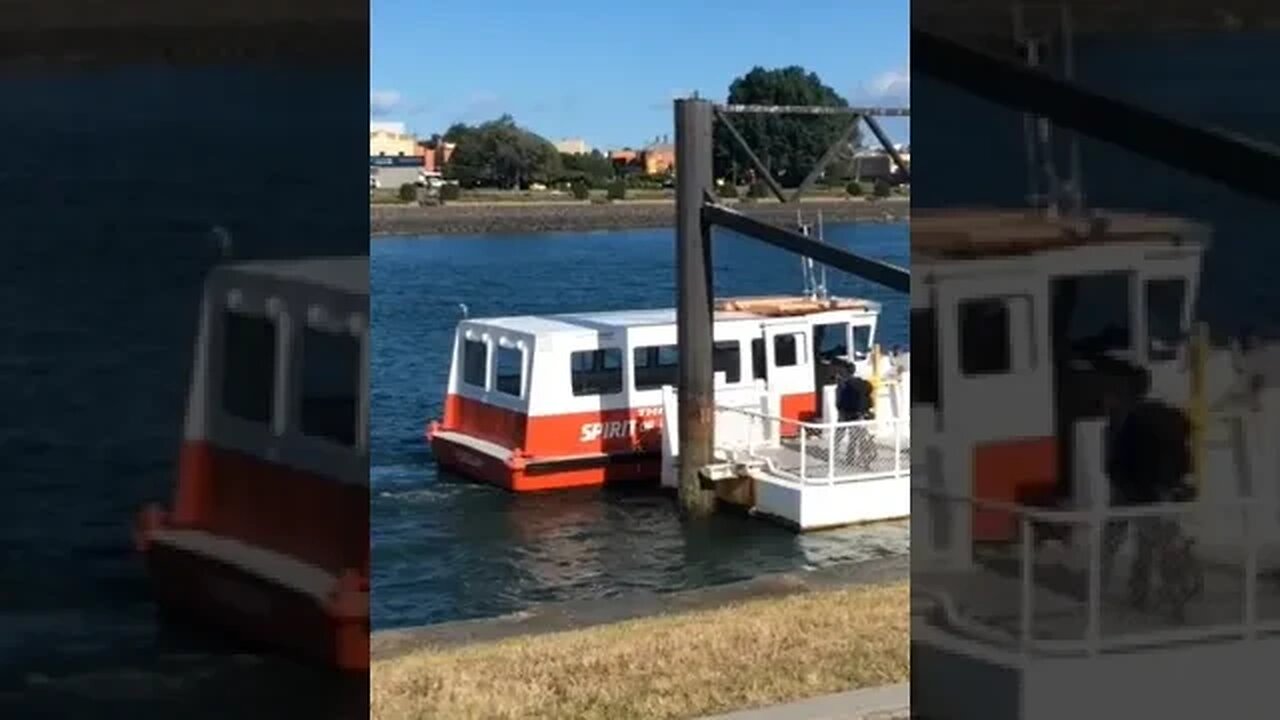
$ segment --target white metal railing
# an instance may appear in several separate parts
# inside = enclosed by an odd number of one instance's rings
[[[717,448],[761,463],[775,476],[804,485],[821,485],[904,476],[910,474],[910,419],[894,418],[838,422],[807,422],[790,419],[748,408],[718,405],[716,409]]]
[[[1081,510],[1058,510],[947,493],[935,488],[912,484],[913,495],[947,503],[949,510],[964,509],[969,512],[980,509],[1016,516],[1019,527],[1018,547],[1019,573],[1018,632],[1012,633],[961,612],[947,591],[914,586],[912,591],[935,600],[948,623],[981,639],[996,642],[1003,640],[1017,646],[1023,653],[1093,655],[1107,651],[1168,643],[1225,639],[1254,639],[1261,633],[1280,632],[1280,618],[1260,620],[1258,616],[1259,535],[1257,531],[1260,518],[1276,518],[1276,504],[1250,498],[1221,502],[1198,501],[1115,507],[1102,506]],[[1102,638],[1103,532],[1109,522],[1173,516],[1181,527],[1186,516],[1207,511],[1240,511],[1244,559],[1241,565],[1243,587],[1240,622],[1131,632]],[[1088,534],[1087,588],[1084,637],[1078,640],[1038,639],[1034,633],[1036,546],[1032,536],[1035,523],[1058,526],[1084,526]],[[919,538],[913,540],[914,552],[931,552],[934,548],[915,544],[934,542]],[[1195,565],[1203,567],[1204,558],[1198,558]],[[969,537],[951,538],[965,543]],[[912,503],[918,512],[923,505]]]

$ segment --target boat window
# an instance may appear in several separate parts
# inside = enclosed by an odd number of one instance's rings
[[[721,372],[725,373],[727,383],[732,384],[740,383],[741,377],[741,343],[736,340],[731,341],[716,341],[713,346],[713,372]]]
[[[1111,272],[1100,274],[1062,278],[1057,282],[1058,292],[1055,298],[1055,311],[1067,319],[1065,326],[1070,349],[1074,355],[1087,357],[1102,353],[1109,354],[1130,349],[1132,332],[1130,285],[1130,274],[1126,272]]]
[[[754,338],[751,343],[752,366],[753,370],[752,378],[756,380],[767,380],[767,362],[764,341],[762,338]]]
[[[302,355],[302,382],[300,404],[300,430],[305,435],[333,440],[347,446],[355,445],[358,422],[358,409],[360,393],[361,339],[348,333],[336,333],[307,328],[303,332]]]
[[[678,381],[678,347],[674,345],[636,347],[633,352],[634,378],[635,390],[646,390],[660,388],[665,385],[675,386]]]
[[[463,345],[463,382],[478,388],[487,388],[488,350],[487,344],[483,341],[466,339]]]
[[[1012,368],[1012,354],[1009,309],[1003,298],[985,298],[961,302],[959,308],[960,356],[962,374],[970,376],[1008,373]]]
[[[1146,284],[1146,306],[1148,335],[1148,356],[1151,361],[1168,361],[1176,358],[1179,345],[1183,342],[1186,332],[1183,323],[1186,294],[1186,282],[1184,278],[1149,279]]]
[[[253,316],[228,310],[224,316],[222,405],[225,412],[239,419],[265,424],[271,423],[277,357],[277,328],[275,322],[265,317]]]
[[[860,360],[867,358],[871,350],[872,336],[871,332],[873,328],[869,325],[858,325],[853,327],[853,341],[854,355],[855,359]]]
[[[608,395],[621,392],[623,387],[622,358],[622,350],[615,348],[579,351],[571,353],[571,373],[572,391],[575,396]]]
[[[495,388],[499,392],[516,397],[523,397],[523,354],[519,349],[499,346],[496,351],[495,360],[496,369]]]
[[[910,344],[914,368],[911,377],[911,397],[913,402],[938,405],[940,401],[939,392],[939,370],[936,339],[937,331],[935,311],[931,308],[912,310],[910,316]]]
[[[837,358],[845,358],[849,356],[848,347],[849,323],[830,323],[814,325],[815,343],[817,350],[817,357],[821,360],[829,360]]]
[[[774,340],[775,367],[790,367],[803,364],[803,345],[800,341],[803,336],[799,332],[782,335],[775,335]]]

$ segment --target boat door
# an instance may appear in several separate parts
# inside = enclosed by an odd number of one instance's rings
[[[808,420],[812,418],[816,409],[814,394],[814,375],[813,362],[809,338],[812,331],[810,324],[805,322],[787,322],[764,325],[762,343],[756,345],[757,350],[763,345],[765,363],[764,372],[768,392],[778,398],[781,414],[786,418]]]
[[[945,438],[946,473],[953,491],[999,501],[1025,501],[1030,495],[1051,492],[1057,474],[1051,363],[1048,347],[1049,310],[1041,277],[1015,273],[986,274],[945,278],[936,287],[939,378],[939,438]],[[979,511],[974,514],[972,530],[974,540],[1009,540],[1017,527],[1016,518],[1008,514]]]
[[[1136,318],[1137,336],[1141,341],[1141,359],[1151,371],[1151,395],[1183,407],[1191,398],[1187,371],[1189,360],[1189,342],[1197,287],[1200,253],[1198,249],[1176,248],[1148,256],[1138,279],[1140,284],[1135,290],[1139,296],[1135,304],[1141,309]]]

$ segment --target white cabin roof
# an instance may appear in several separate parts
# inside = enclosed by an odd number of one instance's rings
[[[304,285],[323,288],[347,294],[368,296],[369,290],[368,255],[275,260],[249,261],[229,264],[217,268],[215,272],[231,275],[248,275],[284,283]]]
[[[675,308],[647,309],[483,318],[470,318],[468,322],[499,329],[538,336],[590,332],[609,333],[630,328],[672,325],[677,321]],[[736,303],[748,303],[772,300],[768,298],[756,300],[738,298],[720,301],[714,316],[716,322],[774,319],[787,316],[793,317],[799,313],[778,314],[730,309],[725,308]],[[877,313],[881,306],[873,301],[857,299],[839,299],[831,307],[817,308],[805,314],[815,314],[819,312],[854,311]]]

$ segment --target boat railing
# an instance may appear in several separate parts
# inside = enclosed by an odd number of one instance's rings
[[[910,473],[910,418],[891,418],[852,421],[801,421],[747,407],[716,405],[716,444],[718,449],[741,460],[758,462],[777,478],[803,485],[823,485],[901,477]]]
[[[1027,655],[1084,656],[1193,642],[1249,640],[1280,631],[1280,596],[1259,583],[1259,560],[1263,523],[1277,521],[1277,505],[1254,498],[1207,502],[1202,500],[1119,507],[1100,506],[1067,510],[950,494],[936,487],[913,484],[913,557],[913,607],[923,601],[954,632]],[[968,532],[957,532],[983,514],[988,522],[998,517],[1017,526],[1016,538],[1001,551],[991,549],[978,558]],[[1116,539],[1126,528],[1129,536],[1144,537],[1152,551],[1145,566],[1133,551],[1123,552]],[[1144,604],[1135,605],[1134,578],[1147,571],[1150,587]],[[1044,562],[1050,552],[1056,553],[1058,562]],[[1127,583],[1116,582],[1127,570]]]

